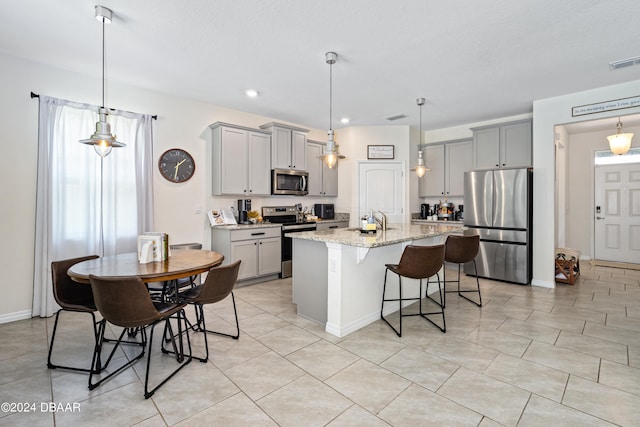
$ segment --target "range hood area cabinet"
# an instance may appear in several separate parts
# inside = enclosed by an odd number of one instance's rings
[[[271,154],[271,137],[269,132],[219,122],[209,125],[212,130],[212,195],[267,196],[271,194],[271,168],[270,164]]]
[[[261,125],[260,128],[271,132],[271,169],[291,169],[305,171],[307,170],[306,159],[307,134],[310,130],[297,128],[282,124],[272,122],[267,124]]]
[[[316,141],[308,140],[307,145],[307,170],[309,174],[308,195],[311,196],[328,196],[326,197],[338,196],[338,163],[331,169],[318,157],[323,154],[326,144]]]
[[[423,151],[423,156],[427,167],[431,169],[423,177],[419,179],[419,197],[435,197],[439,198],[448,197],[462,197],[464,194],[464,172],[473,170],[473,145],[471,139],[464,139],[426,145]]]
[[[476,170],[483,170],[501,168],[519,168],[532,166],[532,123],[530,119],[523,120],[482,127],[472,128],[474,149],[474,165]]]

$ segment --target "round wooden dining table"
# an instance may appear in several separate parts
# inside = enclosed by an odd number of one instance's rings
[[[167,260],[163,261],[139,264],[137,253],[128,253],[98,258],[84,261],[74,265],[66,272],[74,281],[89,284],[89,274],[105,278],[112,278],[138,276],[145,282],[158,282],[169,281],[192,276],[207,272],[213,267],[220,265],[224,259],[223,255],[214,251],[186,249],[175,249]]]

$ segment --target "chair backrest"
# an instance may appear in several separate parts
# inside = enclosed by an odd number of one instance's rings
[[[430,277],[436,274],[443,265],[445,248],[443,244],[438,245],[426,246],[408,245],[403,252],[397,270],[400,275],[407,277],[417,279],[421,279]]]
[[[468,235],[464,236],[456,235],[449,235],[446,240],[445,245],[445,261],[455,263],[466,263],[474,260],[479,250],[479,235]]]
[[[113,278],[102,278],[91,275],[89,277],[96,306],[104,318],[109,322],[115,325],[127,328],[144,326],[149,325],[162,317],[153,303],[145,284],[139,277]]]
[[[54,297],[57,303],[63,308],[78,308],[71,306],[93,304],[93,295],[91,286],[73,281],[67,273],[68,269],[72,266],[80,262],[98,258],[97,254],[88,256],[80,257],[52,262],[51,266],[53,290]]]
[[[204,283],[198,287],[197,294],[193,297],[193,301],[200,304],[211,304],[222,300],[228,296],[233,290],[236,283],[241,260],[238,260],[231,264],[214,267],[210,269]]]

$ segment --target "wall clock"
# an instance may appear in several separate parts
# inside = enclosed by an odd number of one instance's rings
[[[158,163],[159,170],[162,176],[169,181],[177,183],[185,182],[191,178],[195,171],[195,162],[192,156],[185,150],[176,148],[165,151],[160,157]]]

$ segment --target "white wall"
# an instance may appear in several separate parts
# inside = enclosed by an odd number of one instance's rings
[[[555,247],[567,247],[566,242],[566,214],[569,206],[567,198],[568,178],[567,180],[568,170],[567,156],[568,148],[568,134],[566,130],[563,126],[557,126],[555,130],[555,146],[556,172],[555,195],[556,206],[555,213],[556,235]]]
[[[405,173],[405,187],[409,196],[413,190],[417,195],[417,190],[413,189],[417,184],[417,178],[411,175],[408,170],[410,165],[409,156],[411,141],[411,131],[409,126],[373,126],[369,127],[350,127],[342,129],[336,132],[336,139],[339,145],[340,153],[346,155],[346,159],[340,161],[339,176],[339,195],[336,205],[336,210],[350,213],[350,227],[358,227],[358,191],[357,160],[367,160],[367,145],[394,145],[394,160],[405,161],[406,168]],[[406,197],[404,207],[405,221],[408,221],[411,206],[410,197]]]
[[[555,163],[549,160],[554,158],[554,138],[556,125],[608,117],[616,117],[622,113],[627,114],[634,114],[640,112],[640,107],[629,108],[622,111],[613,111],[585,116],[572,117],[572,108],[574,107],[640,95],[640,80],[600,88],[542,100],[534,101],[533,106],[533,156],[534,178],[534,197],[533,228],[535,235],[533,243],[533,277],[532,284],[541,286],[554,287],[554,266],[553,261],[555,234],[554,214],[555,210]],[[573,192],[573,187],[568,189]]]

